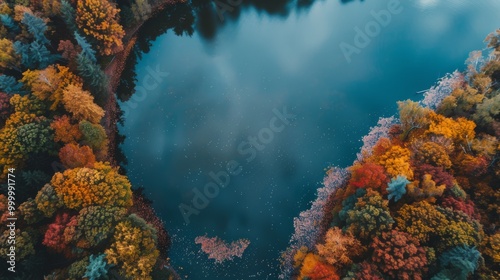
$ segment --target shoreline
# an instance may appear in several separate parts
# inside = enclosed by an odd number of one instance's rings
[[[104,106],[105,112],[102,123],[108,137],[108,161],[115,166],[119,165],[116,159],[116,153],[118,146],[116,142],[117,137],[116,137],[119,132],[117,127],[119,118],[119,109],[116,96],[116,90],[120,82],[121,77],[129,56],[137,41],[138,33],[146,22],[155,17],[159,13],[165,9],[178,3],[183,3],[187,0],[174,1],[176,0],[164,0],[155,4],[151,9],[152,11],[148,18],[127,31],[124,38],[124,49],[118,53],[114,55],[110,62],[106,66],[103,70],[108,79],[107,94],[107,100]]]

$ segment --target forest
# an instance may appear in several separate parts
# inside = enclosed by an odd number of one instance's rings
[[[121,74],[127,71],[140,52],[147,50],[157,34],[147,34],[139,40],[136,33],[159,11],[173,9],[185,11],[183,20],[168,18],[170,27],[178,34],[193,34],[194,13],[209,27],[198,31],[209,40],[218,27],[214,20],[217,10],[200,9],[208,4],[202,1],[166,0],[134,0],[113,2],[109,0],[0,0],[0,180],[0,258],[0,279],[69,279],[181,279],[171,267],[168,254],[171,238],[141,186],[132,186],[121,164],[126,161],[118,148],[123,139],[116,126],[124,120],[115,96],[125,100],[133,93],[134,81],[122,79]],[[486,38],[490,53],[472,52],[465,71],[447,75],[418,102],[407,100],[398,103],[400,116],[382,119],[363,139],[364,145],[354,164],[347,169],[333,168],[329,170],[315,202],[294,221],[295,231],[288,250],[282,254],[284,279],[500,279],[500,232],[498,228],[500,167],[500,29]],[[242,1],[242,7],[251,6],[271,14],[286,15],[289,11],[284,0],[269,5],[259,1]],[[249,243],[245,240],[235,245],[239,256]],[[196,241],[206,246],[217,242],[207,238]],[[314,1],[299,1],[301,9],[309,7]],[[238,17],[239,12],[226,12],[226,19]]]
[[[133,35],[132,25],[141,25],[152,13],[152,8],[166,4],[139,0],[123,3],[124,10],[108,0],[63,1],[55,0],[37,1],[0,1],[0,164],[2,184],[0,199],[1,225],[0,248],[1,256],[12,263],[1,261],[0,278],[7,279],[79,279],[171,279],[178,277],[169,267],[168,251],[170,239],[161,220],[151,206],[152,202],[145,197],[140,187],[133,188],[115,156],[120,139],[116,126],[120,119],[114,91],[121,74],[115,70],[124,62],[130,40],[126,35]],[[15,226],[8,226],[12,218],[16,219]]]
[[[283,278],[308,279],[316,280],[323,279],[435,279],[500,279],[500,232],[497,227],[499,214],[500,147],[498,139],[500,135],[500,29],[486,37],[488,51],[472,51],[466,63],[468,67],[463,73],[457,71],[444,77],[417,102],[409,100],[398,102],[399,117],[379,118],[378,124],[363,138],[363,146],[353,165],[345,169],[334,167],[329,169],[311,209],[303,212],[294,221],[295,231],[288,249],[282,256]]]

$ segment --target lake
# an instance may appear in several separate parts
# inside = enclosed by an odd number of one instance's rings
[[[122,147],[128,160],[127,172],[134,187],[143,186],[173,238],[170,256],[180,275],[193,279],[278,279],[280,252],[286,249],[293,230],[293,218],[309,207],[328,167],[333,165],[344,167],[352,164],[361,145],[360,139],[378,119],[397,113],[396,100],[421,99],[421,91],[427,89],[446,73],[462,69],[470,51],[484,48],[483,38],[500,26],[500,2],[496,0],[470,1],[463,0],[377,1],[300,1],[301,5],[282,0],[270,5],[260,1],[246,1],[230,10],[218,13],[215,4],[187,4],[173,12],[160,14],[154,21],[154,27],[163,34],[150,39],[151,45],[142,46],[135,68],[137,92],[120,105],[125,112],[125,123],[119,130],[127,137]],[[195,237],[207,234],[231,241],[246,237],[251,243],[241,259],[214,265],[194,242]],[[215,187],[218,180],[226,183],[224,188]]]

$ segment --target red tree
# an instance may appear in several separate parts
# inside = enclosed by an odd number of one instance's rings
[[[64,146],[59,152],[59,157],[63,165],[68,168],[72,168],[85,167],[92,168],[96,160],[91,148],[87,146],[80,146],[76,144],[69,143]]]
[[[416,166],[414,173],[415,171],[415,179],[418,180],[422,180],[424,175],[426,174],[430,174],[432,176],[432,180],[437,184],[435,185],[442,185],[444,184],[448,189],[453,187],[454,183],[454,179],[452,175],[445,171],[443,167],[438,167],[428,164],[424,164]]]
[[[351,174],[351,178],[349,182],[349,185],[355,188],[352,192],[345,195],[350,195],[354,193],[355,189],[362,188],[371,188],[379,192],[383,195],[387,193],[386,187],[389,180],[385,174],[383,167],[379,165],[374,163],[369,162],[361,165],[355,165],[350,168]]]
[[[71,216],[67,213],[61,213],[57,214],[53,223],[49,224],[47,231],[45,232],[44,239],[42,243],[44,245],[58,253],[64,253],[67,257],[71,257],[71,251],[64,237],[64,231],[71,219]]]
[[[475,209],[475,205],[473,201],[469,200],[464,200],[450,196],[448,196],[442,199],[442,206],[454,209],[455,210],[461,211],[463,212],[472,218],[477,220],[481,219],[479,213],[476,213]]]
[[[427,259],[425,250],[420,245],[419,241],[407,233],[396,230],[392,230],[389,232],[384,232],[379,236],[375,237],[370,247],[373,249],[372,261],[378,266],[381,271],[396,279],[411,280],[409,279],[419,280],[423,279],[423,275],[427,272]]]

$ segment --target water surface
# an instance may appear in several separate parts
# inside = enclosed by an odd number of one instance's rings
[[[350,64],[339,47],[342,42],[353,44],[357,26],[361,29],[374,20],[371,11],[386,10],[388,1],[331,1],[309,1],[309,5],[299,8],[277,6],[257,9],[248,3],[231,12],[226,12],[224,22],[220,21],[213,9],[199,9],[195,12],[192,36],[178,36],[170,30],[154,40],[147,53],[143,53],[136,66],[137,86],[150,89],[133,96],[122,105],[127,115],[121,131],[127,138],[122,147],[128,159],[128,174],[134,186],[144,186],[174,239],[170,255],[174,267],[190,279],[276,279],[279,272],[279,255],[286,247],[293,230],[293,218],[309,206],[328,166],[349,166],[362,144],[359,140],[380,117],[396,113],[396,100],[422,98],[417,92],[430,87],[441,76],[456,69],[463,69],[469,51],[484,48],[482,41],[487,34],[499,26],[500,3],[494,0],[482,1],[451,0],[445,1],[426,0],[401,2],[402,13],[392,15],[390,22],[358,54],[352,55]],[[194,188],[200,189],[213,180],[208,174],[223,171],[230,160],[238,161],[243,171],[238,175],[231,176],[229,184],[197,215],[192,215],[187,226],[179,208],[180,203],[190,204]],[[246,237],[252,242],[242,258],[215,267],[194,242],[194,237],[205,234],[231,241]],[[282,111],[284,107],[296,117],[248,162],[248,155],[238,151],[238,146],[269,126],[275,108]],[[155,20],[160,25],[174,20],[183,23],[191,21],[184,15]],[[169,75],[162,74],[151,81],[151,72],[158,68]]]

